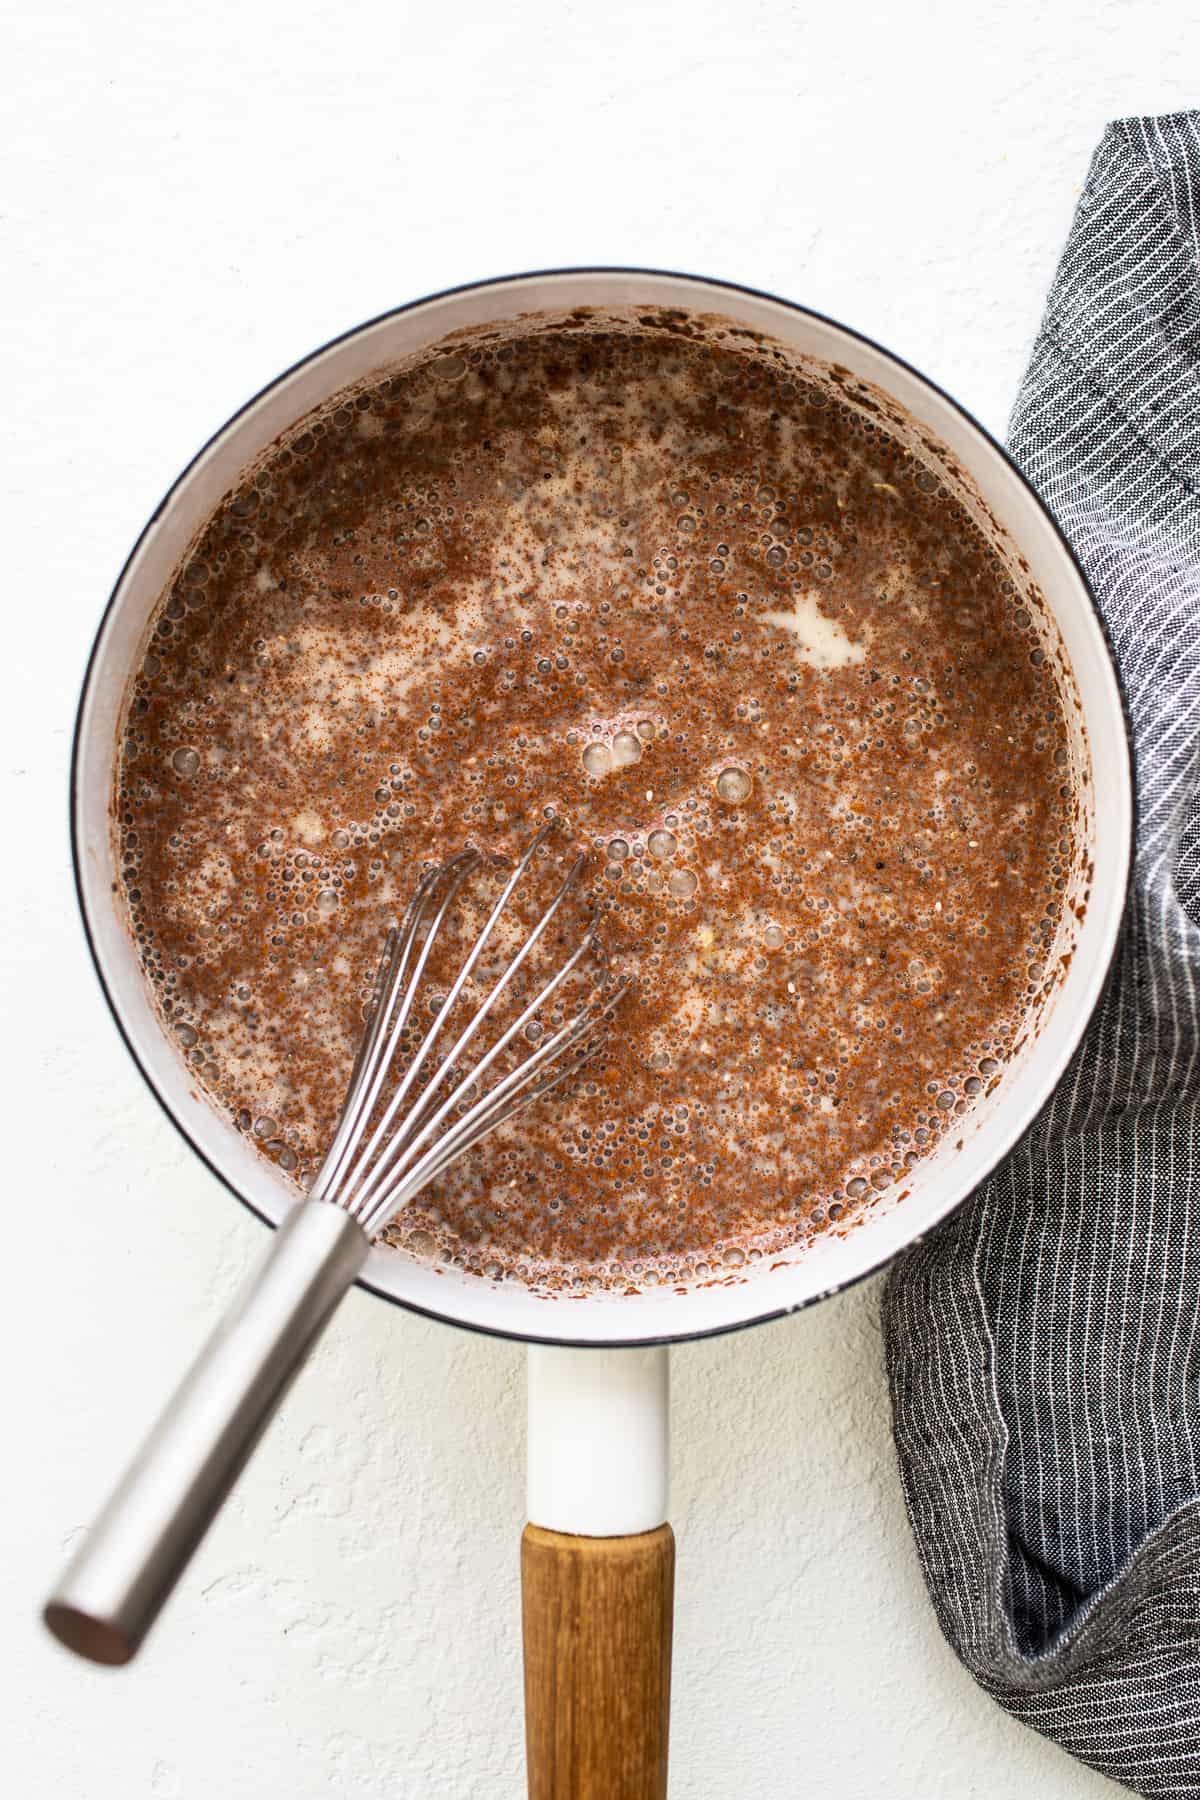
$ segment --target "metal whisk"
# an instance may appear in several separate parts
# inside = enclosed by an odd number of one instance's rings
[[[484,951],[535,854],[553,830],[552,824],[537,834],[512,871],[369,1138],[365,1134],[389,1075],[444,923],[462,886],[485,860],[470,848],[427,874],[420,882],[401,925],[389,933],[370,1011],[339,1127],[309,1197],[340,1204],[373,1237],[406,1203],[490,1130],[572,1075],[599,1046],[599,1031],[625,990],[602,985],[586,1005],[480,1095],[480,1083],[529,1028],[582,963],[592,956],[607,978],[602,949],[591,928],[478,1059],[463,1070],[463,1060],[489,1023],[578,881],[587,859],[578,854],[553,898],[421,1086],[460,999],[469,992]],[[458,1077],[449,1092],[437,1097],[452,1074]]]
[[[488,860],[470,848],[422,876],[401,924],[389,930],[340,1122],[308,1195],[275,1232],[267,1254],[176,1392],[43,1611],[46,1623],[63,1644],[96,1661],[118,1665],[131,1659],[337,1305],[362,1269],[373,1240],[413,1197],[497,1126],[573,1076],[603,1042],[603,1029],[626,989],[613,979],[591,921],[563,954],[552,929],[585,867],[586,855],[577,855],[547,906],[485,977],[484,951],[495,950],[513,922],[509,904],[554,826],[539,831],[513,868],[442,996],[429,990],[431,966],[448,946],[446,926],[467,883]],[[414,1020],[422,994],[435,1003],[432,1024],[418,1037]],[[573,976],[581,990],[574,1012],[564,1004]]]

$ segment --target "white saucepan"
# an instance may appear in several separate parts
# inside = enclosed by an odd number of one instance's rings
[[[1059,974],[1004,1076],[907,1180],[903,1197],[884,1194],[840,1234],[829,1232],[804,1251],[731,1269],[719,1284],[556,1299],[375,1248],[360,1280],[381,1297],[453,1324],[530,1342],[529,1519],[523,1550],[529,1788],[532,1795],[665,1795],[673,1544],[666,1524],[668,1343],[745,1326],[796,1310],[867,1275],[945,1218],[1014,1145],[1058,1083],[1094,1008],[1109,966],[1126,894],[1132,823],[1130,758],[1121,698],[1102,629],[1078,566],[1056,526],[1005,452],[948,395],[872,342],[808,310],[748,289],[677,274],[604,269],[549,272],[480,283],[417,302],[352,331],[279,377],[224,426],[183,473],[148,522],[111,596],[94,645],[78,714],[71,805],[76,878],[88,939],[115,1021],[149,1086],[198,1155],[259,1217],[277,1226],[295,1202],[294,1192],[197,1090],[177,1047],[158,1021],[121,909],[109,819],[123,702],[160,597],[215,506],[281,433],[342,388],[386,374],[453,334],[502,326],[527,315],[687,318],[719,336],[731,327],[779,343],[843,400],[884,419],[974,511],[1027,596],[1045,647],[1063,669],[1082,846],[1051,962]]]

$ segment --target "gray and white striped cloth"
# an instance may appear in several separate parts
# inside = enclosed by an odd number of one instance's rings
[[[1134,883],[1112,982],[1057,1096],[1016,1153],[951,1222],[900,1260],[885,1291],[884,1314],[896,1442],[912,1526],[940,1624],[970,1672],[1012,1713],[1100,1771],[1146,1796],[1200,1796],[1200,225],[1200,112],[1113,123],[1097,149],[1011,421],[1010,447],[1073,543],[1091,581],[1119,663],[1134,735],[1139,821]]]

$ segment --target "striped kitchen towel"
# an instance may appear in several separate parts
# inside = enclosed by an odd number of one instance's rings
[[[1010,1712],[1102,1772],[1145,1796],[1200,1796],[1200,324],[1200,112],[1114,123],[1096,152],[1011,421],[1011,449],[1073,543],[1094,589],[1121,671],[1134,737],[1139,824],[1133,889],[1107,994],[1056,1097],[1016,1153],[948,1224],[898,1262],[885,1291],[884,1316],[896,1442],[912,1526],[941,1628],[973,1675]]]

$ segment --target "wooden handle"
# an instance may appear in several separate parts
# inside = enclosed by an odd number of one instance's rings
[[[666,1800],[675,1545],[669,1524],[639,1535],[594,1539],[549,1531],[531,1524],[524,1529],[521,1552],[528,1787],[529,1800]]]

